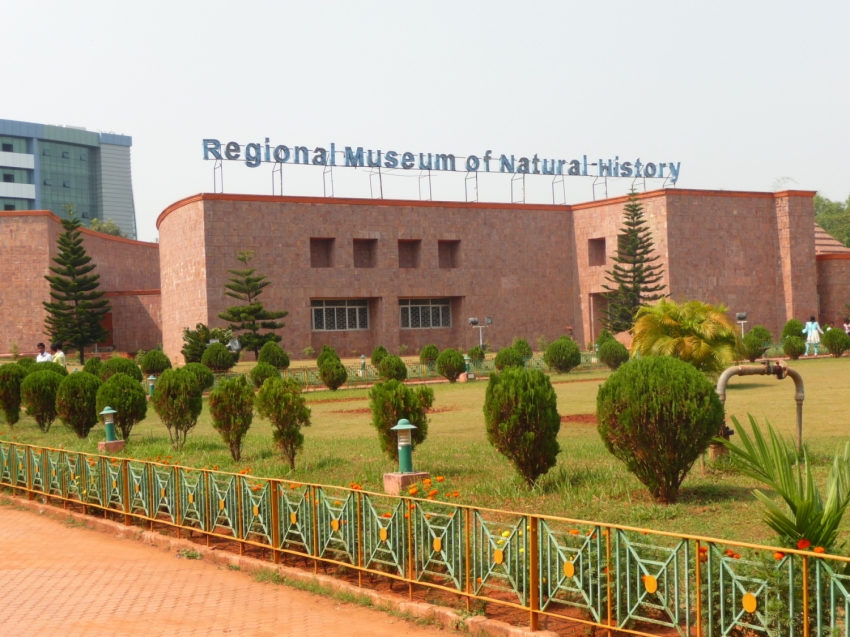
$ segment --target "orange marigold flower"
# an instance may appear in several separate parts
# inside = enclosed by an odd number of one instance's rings
[[[414,510],[415,508],[415,504],[410,504],[409,507],[410,510]]]
[[[438,481],[436,482],[444,482],[445,478],[442,476],[437,476],[436,480]]]
[[[383,513],[382,516],[384,518],[390,518],[392,517],[392,513]]]
[[[337,506],[341,506],[342,504],[342,502],[337,500],[338,501],[334,501],[334,505]]]
[[[482,578],[478,577],[477,579],[477,583],[482,583]]]
[[[408,490],[409,495],[413,496],[417,495],[418,491],[418,488],[414,487],[413,487]]]
[[[733,556],[734,559],[740,559],[741,557],[741,555],[737,553],[736,552]]]
[[[219,465],[215,465],[213,468],[213,470],[217,470],[219,469]]]
[[[579,535],[580,533],[581,532],[577,529],[571,529],[569,532],[569,534],[574,535]]]
[[[816,553],[821,554],[825,552],[825,551],[824,547],[820,546],[818,546],[813,549],[813,551]]]
[[[429,497],[430,496],[434,496],[438,495],[439,491],[436,489],[434,489],[428,492]]]
[[[262,487],[258,485],[255,485],[251,487],[252,492],[253,491],[257,491],[261,490]]]
[[[725,555],[729,557],[733,557],[735,552],[730,549],[727,549],[724,553]]]
[[[237,473],[240,475],[244,475],[245,474],[245,470],[241,470]]]
[[[811,542],[805,538],[801,539],[797,542],[797,548],[801,550],[805,550],[809,548],[811,546]]]
[[[405,519],[409,519],[409,513],[405,513],[404,515]]]
[[[459,497],[459,493],[456,489],[454,492],[453,490],[453,495],[455,498]]]
[[[699,553],[704,554],[706,554],[708,551],[708,547],[702,546],[699,549]]]
[[[786,555],[782,552],[778,552],[778,551],[773,554],[774,559],[778,561],[784,559]]]
[[[431,515],[430,517],[430,514],[426,514],[425,517],[426,519],[430,519]]]

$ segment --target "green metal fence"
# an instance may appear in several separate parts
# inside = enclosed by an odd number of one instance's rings
[[[295,556],[404,582],[410,587],[426,587],[451,593],[472,602],[478,600],[526,613],[533,630],[544,616],[594,628],[636,635],[718,636],[764,634],[773,637],[850,636],[850,593],[849,558],[822,554],[816,548],[794,550],[582,520],[489,509],[444,502],[366,492],[358,489],[310,484],[25,445],[0,441],[0,485],[25,493],[123,517],[125,523],[150,523],[203,534],[269,550],[275,563]]]

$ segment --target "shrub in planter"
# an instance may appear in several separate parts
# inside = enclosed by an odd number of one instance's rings
[[[26,376],[20,386],[20,393],[21,399],[26,408],[26,412],[35,419],[39,428],[43,432],[48,432],[57,415],[57,392],[64,377],[54,372],[47,370],[33,373]]]
[[[379,376],[385,380],[395,380],[402,381],[407,378],[407,367],[400,357],[388,354],[382,358],[378,366]]]
[[[511,348],[513,349],[522,356],[524,360],[532,358],[533,352],[527,340],[520,338],[514,338]]]
[[[273,427],[273,438],[275,446],[279,448],[292,469],[294,469],[296,454],[302,449],[304,437],[301,431],[302,427],[310,426],[311,411],[307,406],[299,383],[293,379],[283,379],[279,377],[267,380],[256,394],[255,403],[258,415],[269,420]]]
[[[850,337],[841,329],[833,328],[825,331],[821,341],[828,349],[832,356],[837,357],[841,357],[846,350],[850,349]]]
[[[68,375],[67,369],[61,365],[53,362],[44,361],[35,363],[25,368],[27,374],[39,371],[52,371],[59,374],[64,377]]]
[[[388,355],[388,351],[383,345],[379,345],[372,352],[370,361],[373,366],[377,367],[383,358]]]
[[[348,377],[346,369],[338,358],[336,359],[327,359],[319,369],[321,378],[323,382],[330,390],[335,391],[347,381]]]
[[[406,419],[417,428],[411,431],[412,445],[414,449],[427,438],[429,423],[427,413],[434,401],[434,394],[432,389],[426,386],[410,387],[396,380],[389,380],[383,383],[377,383],[370,390],[369,395],[372,414],[372,425],[377,429],[381,450],[391,459],[398,462],[397,434],[390,429],[397,425],[400,419]]]
[[[459,376],[466,371],[466,365],[463,355],[458,351],[451,348],[447,348],[440,353],[436,361],[437,373],[448,379],[450,383],[456,382]]]
[[[806,349],[806,344],[802,337],[798,336],[787,336],[783,342],[783,352],[793,360],[798,360],[800,356],[804,354]]]
[[[467,355],[469,356],[471,363],[479,364],[485,360],[485,353],[483,349],[479,346],[474,346],[468,350]]]
[[[184,445],[188,434],[195,426],[202,407],[201,388],[196,376],[184,368],[178,368],[164,371],[157,381],[151,400],[156,412],[167,428],[172,445],[175,450],[180,451]]]
[[[161,350],[155,349],[144,354],[140,361],[139,365],[145,377],[151,375],[158,376],[167,369],[171,369],[172,365],[170,360]]]
[[[287,369],[290,365],[290,359],[287,353],[275,342],[269,341],[263,345],[259,352],[258,363],[265,363],[274,367],[279,370]]]
[[[107,405],[118,412],[114,416],[115,427],[119,430],[123,440],[128,441],[133,427],[147,416],[147,400],[145,391],[141,385],[132,378],[122,373],[118,373],[112,376],[99,387],[96,397],[96,411],[98,415]]]
[[[228,447],[234,461],[240,462],[244,438],[250,428],[253,418],[254,392],[244,376],[222,380],[209,394],[209,409],[213,427],[217,430]],[[268,368],[272,365],[260,363]],[[279,375],[276,369],[271,368]]]
[[[521,368],[525,366],[525,360],[521,354],[512,347],[507,347],[500,350],[496,355],[494,362],[495,368],[500,371],[507,367],[519,367]]]
[[[200,363],[196,363],[187,363],[182,369],[194,375],[198,381],[201,393],[202,392],[214,386],[215,377],[208,367]]]
[[[562,337],[549,345],[544,355],[544,363],[558,373],[567,373],[574,368],[581,364],[581,353],[577,344],[567,337]]]
[[[28,369],[32,365],[36,363],[36,359],[29,357],[24,357],[17,360],[16,364],[24,368],[24,369]]]
[[[623,364],[629,361],[630,357],[628,349],[613,338],[603,342],[598,351],[599,360],[611,369],[616,370]]]
[[[322,349],[317,358],[317,367],[321,369],[325,362],[329,360],[335,360],[339,361],[340,359],[334,348],[323,344]]]
[[[87,359],[83,367],[83,372],[89,373],[99,378],[100,378],[102,371],[103,365],[103,361],[99,358],[95,356]]]
[[[438,357],[440,352],[436,345],[431,344],[424,347],[420,353],[420,361],[422,364],[433,365]]]
[[[227,372],[235,366],[236,359],[227,347],[221,343],[213,343],[206,348],[200,362],[206,366],[214,373],[223,373]]]
[[[595,342],[596,346],[601,349],[602,345],[607,342],[612,341],[616,341],[616,339],[612,333],[606,329],[603,329],[598,336]]]
[[[528,486],[533,486],[537,479],[555,465],[560,448],[557,439],[560,426],[560,417],[557,410],[557,398],[548,376],[541,371],[510,367],[490,376],[485,396],[484,413],[488,440],[498,451],[508,459]]]
[[[688,363],[676,358],[663,356],[652,356],[636,359],[613,373],[599,389],[597,397],[597,412],[598,430],[605,445],[648,489],[652,497],[659,503],[670,504],[676,501],[680,485],[693,465],[719,431],[724,422],[724,410],[711,381],[701,372]]]
[[[250,372],[251,381],[258,390],[268,378],[280,378],[281,375],[279,370],[271,364],[263,362],[259,362]]]
[[[142,371],[134,361],[126,358],[115,356],[103,363],[100,374],[100,379],[105,382],[114,375],[120,373],[126,374],[140,383],[143,381]]]
[[[801,338],[803,333],[804,325],[802,322],[796,319],[791,319],[784,325],[782,333],[782,338],[783,342],[787,338],[793,336]]]
[[[101,385],[101,381],[90,373],[80,372],[65,376],[61,382],[57,391],[56,400],[57,413],[60,419],[75,432],[80,439],[86,438],[91,430],[98,422],[98,413],[96,409],[96,400],[97,392]]]
[[[17,423],[20,417],[20,408],[22,400],[21,393],[22,382],[27,375],[27,370],[24,366],[20,366],[16,364],[5,364],[0,367],[0,408],[7,423],[11,426]]]

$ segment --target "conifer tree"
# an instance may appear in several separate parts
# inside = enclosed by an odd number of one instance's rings
[[[641,204],[635,191],[631,189],[624,211],[623,225],[618,236],[617,254],[613,257],[614,267],[606,272],[606,279],[611,285],[603,284],[604,296],[608,302],[608,307],[602,322],[604,327],[614,334],[630,330],[633,326],[637,310],[649,302],[657,300],[665,296],[662,292],[665,287],[662,283],[663,271],[660,264],[654,263],[660,259],[660,255],[654,254],[654,247]]]
[[[80,364],[84,364],[84,348],[106,340],[109,334],[102,324],[103,316],[112,310],[109,301],[102,298],[105,292],[99,291],[99,274],[90,274],[96,267],[84,248],[80,230],[81,225],[75,214],[75,207],[69,203],[64,208],[68,218],[61,220],[64,231],[58,239],[59,254],[52,260],[58,265],[49,267],[54,274],[44,276],[50,284],[51,302],[42,302],[46,310],[45,331],[53,341],[60,341],[75,346],[79,352]]]
[[[283,339],[272,331],[261,333],[259,329],[274,330],[285,327],[284,321],[276,321],[288,315],[287,311],[274,311],[266,310],[262,302],[258,300],[264,288],[271,284],[266,275],[255,275],[256,269],[248,267],[254,255],[254,251],[239,251],[236,258],[246,267],[227,271],[234,276],[225,285],[225,295],[243,302],[243,304],[229,307],[225,312],[218,315],[222,319],[229,322],[229,327],[234,333],[243,332],[239,337],[242,348],[254,352],[256,358],[263,345],[268,342],[279,342]]]

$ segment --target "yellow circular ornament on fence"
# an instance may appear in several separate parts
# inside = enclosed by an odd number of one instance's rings
[[[496,549],[498,550],[495,550],[493,555],[493,559],[496,564],[502,564],[504,560],[504,554],[502,550],[500,549]]]
[[[386,542],[388,538],[388,532],[386,527],[381,527],[379,531],[379,537],[381,541]]]
[[[297,523],[297,515],[295,512],[291,512],[290,515],[290,521],[293,525]]]
[[[575,569],[574,565],[572,561],[565,561],[563,568],[564,575],[568,578],[574,577],[575,573]]]
[[[644,578],[644,582],[645,588],[648,593],[653,594],[657,592],[658,586],[657,579],[653,576],[647,574]]]
[[[748,592],[743,596],[742,601],[742,605],[744,609],[747,613],[754,613],[757,608],[757,599],[753,594]]]
[[[433,549],[433,551],[437,553],[441,552],[442,548],[442,543],[441,538],[435,538],[432,543]]]
[[[339,520],[337,519],[332,519],[330,524],[333,531],[335,531],[335,532],[339,530]]]

